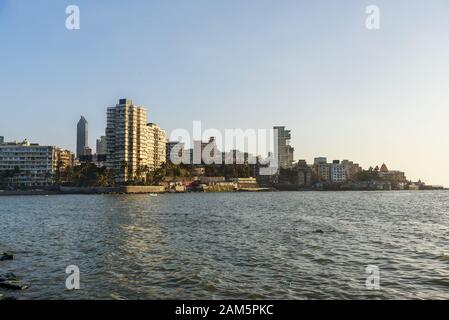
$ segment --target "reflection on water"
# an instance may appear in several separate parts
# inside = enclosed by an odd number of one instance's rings
[[[16,296],[25,299],[129,299],[204,298],[215,299],[250,298],[296,299],[407,298],[449,298],[449,249],[447,240],[449,233],[449,192],[304,192],[193,194],[162,195],[157,197],[142,195],[113,195],[30,197],[0,197],[0,249],[16,252],[16,261],[0,262],[0,273],[13,272],[32,286]],[[65,267],[71,264],[79,265],[81,272],[81,291],[65,291]],[[375,291],[365,289],[366,265],[378,265],[381,273],[381,290]]]

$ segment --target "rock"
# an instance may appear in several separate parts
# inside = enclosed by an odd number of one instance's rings
[[[0,275],[0,282],[11,281],[16,281],[18,280],[17,276],[13,273],[7,273],[3,275]]]
[[[6,252],[2,252],[0,255],[0,261],[12,260],[14,259],[14,255],[10,253]]]
[[[325,232],[323,230],[319,229],[317,230],[315,230],[314,233],[317,233],[322,234]]]
[[[9,296],[5,296],[1,294],[0,295],[0,301],[6,301],[13,300],[17,300],[17,298],[15,297]]]
[[[27,285],[15,280],[8,280],[0,282],[0,288],[11,290],[24,290],[28,288],[28,285]]]

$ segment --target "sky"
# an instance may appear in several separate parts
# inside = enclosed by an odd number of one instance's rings
[[[296,160],[305,159],[310,163],[317,156],[325,156],[329,159],[351,159],[366,168],[386,163],[389,169],[405,170],[408,178],[449,187],[449,173],[446,169],[449,162],[449,2],[445,0],[374,0],[316,1],[286,0],[176,0],[167,1],[113,0],[0,0],[0,133],[7,141],[27,138],[42,145],[54,145],[75,150],[77,122],[82,114],[89,122],[89,143],[94,148],[96,139],[104,134],[107,107],[114,106],[119,98],[129,97],[137,104],[149,107],[148,118],[169,132],[177,128],[191,129],[193,120],[201,120],[203,128],[266,128],[281,124],[291,130]],[[370,30],[365,27],[366,7],[374,4],[380,8],[380,30]],[[80,30],[66,30],[66,7],[73,4],[80,7]]]

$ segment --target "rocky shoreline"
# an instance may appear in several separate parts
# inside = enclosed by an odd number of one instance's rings
[[[28,285],[21,282],[19,278],[13,273],[7,273],[3,274],[0,274],[0,301],[9,300],[17,300],[17,296],[6,295],[13,291],[22,291],[27,289]],[[9,252],[0,251],[0,265],[7,262],[15,259],[14,254]]]

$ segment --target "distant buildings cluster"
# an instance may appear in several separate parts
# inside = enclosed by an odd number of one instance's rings
[[[211,137],[207,142],[194,141],[191,149],[185,149],[184,144],[177,141],[168,141],[166,132],[156,124],[147,121],[147,108],[135,105],[131,99],[120,99],[115,106],[107,108],[107,117],[105,134],[96,140],[96,153],[88,145],[88,121],[83,115],[77,124],[76,145],[76,155],[70,151],[52,146],[40,146],[25,140],[21,142],[5,142],[4,136],[0,136],[0,188],[11,187],[45,187],[62,181],[61,171],[87,163],[92,163],[101,168],[105,168],[113,172],[117,183],[122,184],[132,181],[144,181],[149,174],[162,167],[164,163],[173,165],[171,155],[176,155],[186,163],[190,163],[191,174],[203,176],[202,181],[216,181],[213,183],[223,183],[224,177],[210,177],[206,177],[207,166],[217,163],[243,165],[247,167],[245,174],[252,177],[235,177],[231,179],[243,178],[261,185],[290,189],[304,189],[331,186],[350,186],[350,188],[403,188],[407,183],[404,172],[388,170],[385,164],[379,167],[363,170],[358,164],[348,160],[330,162],[324,157],[315,158],[313,164],[307,164],[305,160],[294,161],[294,148],[290,145],[291,131],[282,126],[275,126],[274,152],[278,165],[271,174],[261,174],[261,170],[266,166],[258,161],[259,157],[237,150],[222,152],[217,149],[215,138]],[[210,163],[205,162],[201,156],[205,149],[214,161]]]

